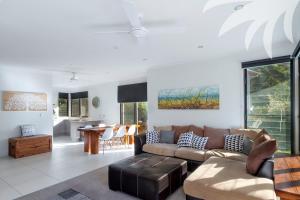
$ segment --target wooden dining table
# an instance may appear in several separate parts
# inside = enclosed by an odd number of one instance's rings
[[[84,139],[84,152],[86,152],[92,154],[99,154],[99,139],[103,134],[106,128],[113,128],[115,132],[116,131],[118,130],[119,126],[105,126],[101,127],[85,128],[78,128],[77,130],[83,133]],[[130,136],[126,134],[125,137],[125,143],[128,144],[133,144],[134,142],[134,137],[135,136],[131,135]],[[126,126],[127,131],[130,126],[128,125],[127,125]]]

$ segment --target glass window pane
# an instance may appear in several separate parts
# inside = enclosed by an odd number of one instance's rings
[[[290,66],[290,62],[286,63],[282,63],[260,66],[248,68],[247,71],[247,128],[265,128],[277,141],[280,152],[291,153],[291,107]]]
[[[71,109],[72,107],[71,112],[71,116],[74,117],[80,117],[80,99],[72,99],[71,102]]]
[[[88,117],[88,98],[81,98],[80,101],[81,106],[80,107],[81,111],[80,113],[81,117]]]
[[[123,103],[123,114],[122,112],[123,118],[123,124],[133,124],[137,123],[135,121],[135,103]]]
[[[137,103],[138,111],[138,117],[139,133],[145,132],[143,131],[146,130],[147,130],[147,121],[148,117],[147,119],[148,107],[148,103],[146,102],[139,102]]]
[[[59,116],[64,117],[64,116],[68,116],[68,99],[61,98],[60,97],[58,101],[59,109]]]

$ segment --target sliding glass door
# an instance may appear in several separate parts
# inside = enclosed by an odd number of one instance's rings
[[[265,128],[277,141],[279,149],[279,152],[286,153],[292,153],[293,126],[294,122],[293,107],[293,98],[294,94],[293,79],[293,69],[291,61],[289,57],[278,58],[278,59],[254,62],[248,63],[244,63],[243,66],[245,69],[245,126],[248,128]]]

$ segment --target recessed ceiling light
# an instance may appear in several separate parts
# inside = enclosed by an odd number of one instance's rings
[[[204,48],[204,45],[199,45],[196,47],[200,49]]]
[[[234,8],[234,11],[236,11],[240,10],[244,8],[244,5],[242,4],[238,4],[240,5],[236,5]]]

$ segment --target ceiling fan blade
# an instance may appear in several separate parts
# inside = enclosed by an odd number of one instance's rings
[[[141,13],[138,10],[135,4],[132,0],[122,0],[122,4],[125,12],[128,18],[130,23],[133,28],[138,28],[142,27],[141,17]]]
[[[99,34],[125,34],[123,33],[127,34],[130,34],[130,31],[126,30],[121,30],[117,31],[98,31],[94,33]]]

